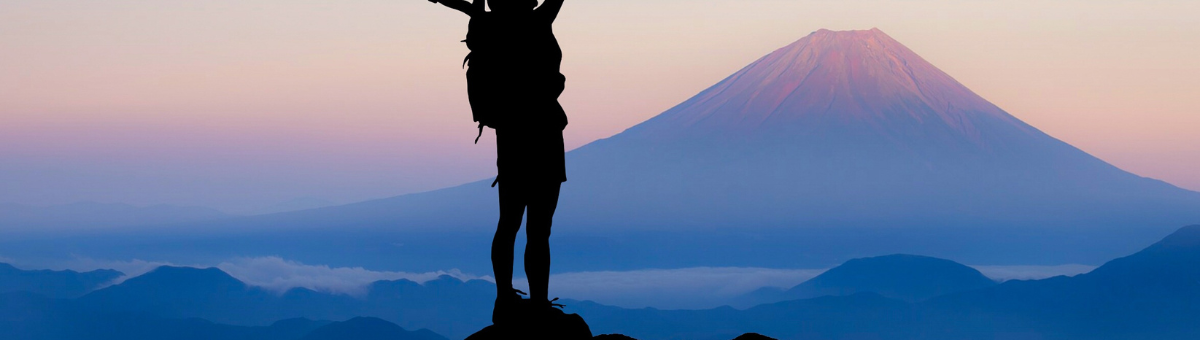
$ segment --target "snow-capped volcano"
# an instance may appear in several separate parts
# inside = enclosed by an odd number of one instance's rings
[[[569,163],[572,182],[563,202],[568,213],[584,213],[589,221],[619,214],[627,224],[650,215],[656,224],[711,224],[796,225],[858,223],[919,224],[965,223],[988,224],[1020,223],[1057,224],[1072,221],[1142,222],[1180,213],[1194,213],[1200,205],[1200,195],[1122,171],[1023,122],[978,95],[878,29],[859,31],[817,31],[756,61],[731,76],[672,109],[611,138],[593,143],[572,153]]]
[[[976,94],[878,29],[863,31],[817,31],[754,62],[718,84],[633,130],[639,133],[671,136],[706,133],[760,135],[776,132],[800,134],[836,133],[843,128],[898,138],[944,139],[946,143],[968,143],[983,147],[1000,143],[1008,135],[1023,137],[1040,136],[1040,132],[1018,120]]]

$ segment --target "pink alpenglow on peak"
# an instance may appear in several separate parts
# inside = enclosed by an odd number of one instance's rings
[[[1043,134],[984,99],[877,28],[867,30],[845,31],[819,30],[754,62],[716,85],[653,120],[659,126],[673,130],[761,132],[765,130],[816,133],[829,129],[849,126],[870,127],[874,133],[905,135],[950,132],[949,137],[982,146],[999,142],[994,135],[989,135],[987,125],[1005,125],[1003,129],[1029,136]],[[910,129],[897,130],[900,125]]]

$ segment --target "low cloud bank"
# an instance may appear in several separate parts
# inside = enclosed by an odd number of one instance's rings
[[[698,267],[698,268],[584,272],[558,274],[551,277],[551,294],[582,300],[591,300],[605,304],[629,308],[653,307],[663,309],[696,309],[717,307],[730,303],[734,298],[760,288],[767,287],[788,288],[803,282],[822,273],[825,269],[781,269],[725,267]],[[515,285],[522,287],[528,286],[524,280],[516,280]]]
[[[692,309],[713,308],[731,303],[739,296],[764,287],[790,288],[822,273],[826,269],[785,269],[730,267],[695,267],[697,268],[579,272],[554,274],[551,279],[551,296],[581,300],[590,300],[604,304],[629,308]],[[45,266],[22,266],[83,271],[99,269],[114,269],[127,274],[112,284],[144,274],[160,266],[167,265],[203,268],[216,267],[244,282],[280,293],[289,289],[301,287],[323,292],[360,296],[366,294],[368,285],[375,281],[404,279],[421,283],[446,275],[462,280],[480,279],[494,281],[490,276],[478,276],[456,270],[417,273],[396,271],[376,271],[358,267],[331,267],[327,265],[312,265],[272,256],[235,258],[214,265],[186,264],[142,260],[116,261],[77,258],[65,264]],[[1070,264],[1053,266],[972,266],[990,278],[999,281],[1041,279],[1061,275],[1073,276],[1093,270],[1095,266]],[[525,278],[517,278],[513,285],[527,290]]]
[[[1065,265],[1045,266],[972,266],[986,276],[994,280],[1001,282],[1011,280],[1032,280],[1043,279],[1056,276],[1073,276],[1089,272],[1098,267],[1095,266],[1072,264]]]
[[[457,269],[453,270],[419,273],[392,271],[374,271],[358,267],[332,267],[325,265],[310,265],[273,256],[262,257],[235,258],[216,265],[181,264],[165,262],[137,260],[125,261],[114,261],[79,258],[56,269],[69,269],[79,271],[87,271],[99,269],[112,269],[120,271],[126,275],[111,283],[118,284],[125,280],[142,275],[161,266],[172,266],[201,268],[216,267],[249,285],[262,287],[280,293],[293,288],[305,288],[323,292],[359,296],[366,294],[368,285],[376,281],[405,279],[419,283],[423,283],[445,275],[462,280],[482,279],[495,282],[490,276],[476,276],[463,273]]]
[[[764,287],[790,288],[823,273],[826,269],[715,268],[701,267],[680,269],[656,270],[580,272],[553,275],[551,279],[551,295],[583,300],[591,300],[599,303],[629,308],[692,309],[713,308],[731,303],[736,297]],[[1070,264],[1050,266],[972,266],[988,277],[998,281],[1042,279],[1061,275],[1072,276],[1092,271],[1096,266]],[[528,287],[522,278],[513,283],[520,288]]]
[[[494,282],[492,278],[469,275],[455,269],[444,271],[417,273],[386,271],[373,271],[358,267],[332,267],[325,265],[308,265],[293,261],[285,260],[279,257],[258,257],[256,258],[241,258],[219,264],[216,267],[249,284],[281,292],[292,288],[301,287],[321,291],[359,296],[367,294],[367,286],[371,283],[383,280],[393,281],[402,279],[422,283],[432,280],[444,275],[463,280],[483,279]]]

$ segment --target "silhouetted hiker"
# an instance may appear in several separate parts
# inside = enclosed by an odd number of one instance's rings
[[[525,266],[530,288],[530,300],[540,308],[551,309],[553,303],[547,299],[550,262],[549,236],[562,182],[566,181],[562,131],[567,124],[566,114],[557,99],[564,89],[565,79],[560,72],[562,53],[551,27],[563,4],[563,0],[547,0],[539,7],[536,0],[488,0],[491,11],[486,11],[482,0],[469,3],[463,0],[431,0],[472,16],[466,42],[471,52],[463,63],[467,64],[468,92],[474,117],[481,125],[496,128],[498,175],[495,184],[499,183],[500,217],[491,252],[498,293],[492,320],[499,323],[514,315],[506,312],[516,310],[522,299],[511,285],[512,279],[514,246],[523,215],[527,209]]]

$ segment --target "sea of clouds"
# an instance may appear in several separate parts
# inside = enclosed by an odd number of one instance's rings
[[[204,268],[215,267],[250,285],[262,287],[282,294],[289,289],[300,287],[312,289],[317,291],[355,296],[365,295],[368,285],[374,282],[384,280],[407,280],[423,283],[445,275],[464,280],[480,279],[495,282],[490,276],[478,276],[466,274],[458,270],[452,270],[418,273],[394,271],[374,271],[359,267],[332,267],[325,265],[310,265],[273,256],[266,257],[248,257],[236,258],[213,265],[187,264],[139,260],[123,261],[115,261],[80,258],[55,268],[85,271],[100,269],[114,269],[126,274],[112,283],[117,284],[127,279],[147,273],[161,266],[175,266]]]
[[[593,301],[604,304],[629,308],[691,309],[712,308],[727,304],[739,296],[763,287],[789,288],[821,274],[826,269],[783,269],[727,267],[698,267],[675,269],[653,269],[626,271],[602,271],[563,273],[551,275],[551,297]],[[408,280],[421,283],[446,275],[462,280],[495,280],[490,276],[465,273],[455,269],[423,273],[371,270],[360,267],[335,267],[307,264],[274,256],[234,258],[215,264],[183,264],[140,260],[118,261],[77,258],[72,261],[47,267],[80,271],[100,269],[114,269],[127,274],[112,284],[138,276],[164,265],[196,267],[200,268],[215,267],[248,284],[262,287],[280,293],[292,288],[302,287],[324,292],[360,296],[366,294],[369,283],[384,280]],[[972,266],[996,281],[1039,279],[1062,275],[1071,276],[1091,271],[1095,266],[1069,264],[1053,266]],[[524,289],[528,285],[522,277],[513,281],[516,287]]]

